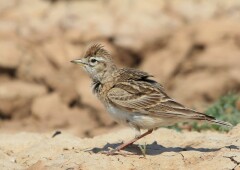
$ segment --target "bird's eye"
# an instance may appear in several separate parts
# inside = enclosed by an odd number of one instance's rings
[[[90,62],[93,63],[97,62],[97,60],[95,59],[91,59]]]
[[[89,64],[93,66],[96,65],[98,61],[94,58],[90,58],[89,62],[91,63]]]

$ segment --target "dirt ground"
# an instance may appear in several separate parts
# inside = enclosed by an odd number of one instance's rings
[[[21,132],[13,135],[5,134],[0,134],[0,169],[26,169],[30,170],[75,169],[93,170],[98,169],[148,169],[167,169],[171,170],[182,169],[196,170],[200,169],[219,170],[225,170],[229,169],[240,170],[240,126],[237,126],[227,134],[221,134],[214,132],[206,132],[202,133],[194,132],[185,132],[181,133],[171,130],[162,128],[154,132],[150,135],[141,140],[134,145],[121,152],[126,156],[119,155],[107,156],[98,152],[110,148],[115,147],[124,140],[128,140],[134,136],[134,132],[127,129],[91,138],[86,138],[82,139],[69,134],[63,133],[52,138],[52,133],[42,134]],[[137,145],[142,145],[146,144],[146,157],[143,156]]]

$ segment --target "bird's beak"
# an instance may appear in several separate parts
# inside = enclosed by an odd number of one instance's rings
[[[76,59],[71,61],[71,62],[75,64],[86,65],[88,64],[81,59]]]

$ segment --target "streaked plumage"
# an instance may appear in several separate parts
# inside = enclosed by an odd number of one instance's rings
[[[149,133],[154,129],[164,126],[172,125],[178,122],[197,121],[205,120],[211,123],[215,123],[220,125],[231,126],[231,124],[215,119],[215,118],[188,108],[177,102],[167,95],[162,85],[152,79],[152,76],[147,73],[135,69],[125,68],[118,69],[111,58],[109,53],[100,45],[92,45],[87,51],[84,57],[78,60],[74,60],[73,62],[82,64],[84,68],[93,80],[93,91],[105,106],[108,111],[117,122],[125,124],[135,128],[138,132],[141,129],[148,129]],[[123,149],[120,147],[116,150]]]

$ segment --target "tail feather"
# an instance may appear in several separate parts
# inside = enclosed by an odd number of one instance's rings
[[[204,120],[210,122],[208,123],[218,124],[216,125],[221,125],[229,127],[233,127],[233,125],[231,123],[219,120],[218,121],[215,117],[207,115],[203,113],[194,111],[194,112],[198,114],[194,116],[195,118],[195,120]]]
[[[221,125],[229,127],[233,127],[234,126],[230,123],[224,121],[218,120],[215,117],[207,115],[203,113],[187,108],[186,108],[180,104],[174,101],[173,100],[171,104],[174,104],[174,107],[173,106],[170,108],[174,108],[174,110],[175,111],[165,114],[168,116],[177,117],[181,118],[180,117],[185,120],[191,120],[202,121],[206,121],[210,123],[215,123],[213,124]],[[160,115],[163,116],[163,114]]]
[[[201,115],[198,120],[204,120],[210,122],[208,123],[213,123],[219,125],[221,125],[229,127],[233,127],[233,125],[231,123],[219,120],[218,121],[215,117],[211,116],[201,113]]]
[[[215,119],[212,119],[208,120],[208,121],[215,124],[222,125],[229,127],[233,127],[234,126],[230,123],[219,120]]]

